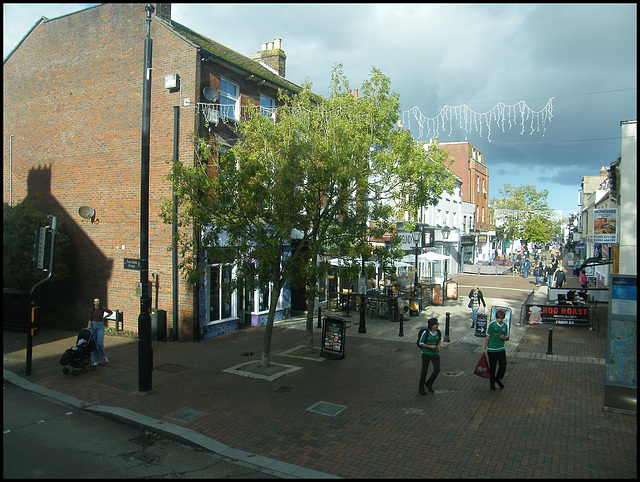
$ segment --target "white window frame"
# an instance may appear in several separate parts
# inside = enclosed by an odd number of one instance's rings
[[[237,298],[235,290],[232,290],[228,287],[224,287],[222,278],[224,270],[230,269],[230,279],[233,279],[234,271],[233,265],[229,264],[222,264],[216,263],[208,266],[207,309],[209,323],[220,323],[237,318]],[[214,286],[214,280],[212,278],[214,269],[218,267],[218,278],[215,283],[218,287],[218,296],[219,304],[218,308],[217,319],[212,319],[211,314],[212,303],[211,290],[212,286]],[[229,307],[229,317],[223,317],[223,303],[225,298],[225,294],[228,294],[230,306]]]
[[[239,84],[225,77],[221,77],[220,93],[219,104],[221,117],[227,120],[232,120],[239,121],[239,110],[240,88]],[[223,82],[235,87],[236,95],[234,96],[224,90],[223,89]],[[233,110],[232,115],[229,115],[229,108],[233,103]],[[225,103],[222,102],[223,98],[226,99]]]
[[[275,119],[275,100],[273,97],[260,93],[260,113],[268,117]],[[268,101],[269,105],[270,106],[266,106],[264,101]]]

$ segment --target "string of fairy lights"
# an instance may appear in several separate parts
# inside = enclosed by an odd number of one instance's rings
[[[528,126],[530,135],[541,131],[543,138],[546,131],[546,125],[553,119],[553,97],[551,97],[543,108],[537,111],[532,109],[522,100],[515,104],[509,105],[500,102],[487,112],[477,112],[465,104],[454,106],[445,105],[435,117],[428,117],[422,114],[419,108],[415,106],[406,111],[402,111],[400,121],[404,127],[411,129],[411,121],[417,122],[419,135],[420,138],[437,138],[448,131],[450,137],[456,124],[458,129],[464,129],[468,134],[474,129],[482,138],[485,129],[488,142],[491,142],[492,125],[496,125],[504,133],[506,127],[510,130],[518,124],[521,128],[520,135],[523,135]]]
[[[482,137],[484,132],[490,144],[493,126],[504,132],[519,126],[521,136],[529,129],[529,134],[541,133],[544,138],[547,124],[551,122],[553,117],[553,96],[541,110],[533,110],[522,100],[514,104],[506,104],[499,102],[491,109],[485,112],[477,112],[465,104],[455,106],[445,105],[435,117],[426,117],[417,106],[400,112],[399,127],[411,130],[412,122],[417,124],[419,139],[437,138],[441,135],[446,134],[450,137],[453,133],[454,128],[463,130],[467,133],[476,132]],[[220,122],[227,123],[235,123],[245,114],[247,109],[255,109],[255,107],[239,106],[203,103],[197,103],[197,113],[203,113],[206,123],[211,123],[216,125]],[[275,119],[279,108],[261,109],[262,112]],[[329,116],[340,114],[340,109],[330,111],[318,111],[319,115]]]

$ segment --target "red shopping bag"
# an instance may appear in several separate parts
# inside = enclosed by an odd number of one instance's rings
[[[486,358],[484,354],[483,354],[477,364],[474,371],[474,374],[478,376],[486,379],[490,379],[490,376],[488,363]]]

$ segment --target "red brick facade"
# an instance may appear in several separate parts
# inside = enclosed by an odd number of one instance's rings
[[[476,208],[475,217],[475,228],[482,230],[491,229],[491,226],[488,207],[489,205],[489,169],[484,163],[484,159],[482,153],[472,145],[467,142],[454,142],[450,143],[442,142],[438,146],[448,151],[450,156],[454,158],[454,162],[449,169],[462,180],[462,200],[468,202],[475,204]]]
[[[4,63],[3,116],[3,202],[9,202],[9,191],[14,205],[27,198],[33,199],[46,214],[57,214],[70,235],[75,257],[73,280],[68,289],[68,298],[60,301],[56,308],[70,318],[85,319],[94,296],[99,296],[107,307],[124,311],[124,330],[136,331],[141,300],[135,294],[140,272],[123,269],[124,258],[139,258],[141,136],[144,40],[147,28],[145,4],[103,4],[55,19],[39,22]],[[152,307],[167,311],[168,329],[172,326],[171,226],[163,223],[159,217],[162,200],[171,199],[171,185],[166,179],[173,153],[174,106],[180,105],[180,161],[193,164],[192,134],[199,129],[196,103],[201,101],[202,86],[211,86],[222,70],[238,83],[246,74],[226,70],[219,64],[204,62],[198,47],[153,15],[151,23],[152,57],[149,224],[149,289]],[[191,340],[198,332],[198,288],[185,282],[181,274],[179,284],[179,333],[181,339]],[[180,92],[164,89],[164,75],[176,73],[180,75]],[[77,212],[82,205],[96,209],[95,222],[82,219]],[[160,4],[155,14],[170,17],[170,4]],[[255,83],[240,91],[254,95]],[[12,139],[11,171],[9,164],[9,135]],[[273,87],[269,93],[278,98]]]

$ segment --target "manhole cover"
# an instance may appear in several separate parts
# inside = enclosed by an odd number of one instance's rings
[[[332,416],[336,415],[348,407],[321,401],[308,408],[307,410],[311,411],[325,415]]]
[[[170,373],[176,373],[180,371],[188,369],[190,367],[182,366],[181,365],[166,363],[168,364],[163,364],[153,368],[158,371],[162,371]]]
[[[202,412],[188,408],[186,408],[181,410],[170,415],[172,417],[184,421],[190,421],[204,414],[204,412]]]
[[[155,434],[146,433],[144,434],[129,440],[138,445],[145,447],[150,447],[163,438],[161,435]]]

